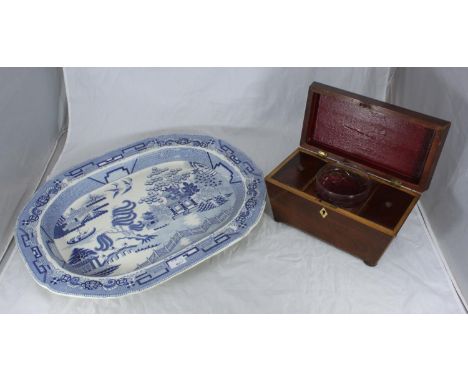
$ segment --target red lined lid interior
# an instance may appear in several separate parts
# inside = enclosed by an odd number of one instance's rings
[[[405,118],[395,113],[382,113],[368,105],[351,98],[322,94],[313,94],[318,97],[318,102],[313,102],[310,117],[307,127],[306,143],[361,164],[373,168],[397,178],[416,184],[418,183],[422,175],[425,162],[431,146],[434,135],[434,130],[420,125]]]

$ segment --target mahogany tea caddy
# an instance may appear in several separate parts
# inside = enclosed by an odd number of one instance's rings
[[[313,83],[309,89],[300,145],[265,178],[270,202],[275,220],[289,224],[321,239],[361,259],[369,266],[375,266],[390,243],[397,234],[424,191],[428,188],[450,126],[450,122],[429,116],[373,99],[319,83]],[[366,172],[373,183],[367,199],[353,208],[341,208],[320,199],[316,191],[315,178],[318,171],[327,163]]]

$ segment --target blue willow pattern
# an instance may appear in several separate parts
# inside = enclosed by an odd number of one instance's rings
[[[59,293],[95,297],[111,297],[138,291],[158,284],[188,269],[219,252],[247,234],[258,221],[264,208],[265,188],[261,171],[241,152],[224,142],[210,137],[173,135],[151,138],[112,152],[69,170],[44,185],[25,208],[18,221],[17,242],[37,281],[51,290]],[[62,211],[53,226],[49,217],[60,207]],[[73,200],[67,195],[81,194]]]

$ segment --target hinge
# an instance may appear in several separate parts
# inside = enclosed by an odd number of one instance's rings
[[[394,179],[390,179],[389,182],[394,186],[398,188],[402,188],[402,184],[401,181],[398,180],[393,178]]]
[[[417,193],[416,191],[406,186],[404,186],[400,180],[394,178],[388,179],[372,174],[372,176],[382,180],[387,183],[388,183],[396,188],[402,189]]]
[[[319,156],[323,158],[326,158],[328,155],[325,151],[319,150],[318,153]]]
[[[395,187],[396,188],[407,188],[403,186],[400,180],[394,178],[390,178],[390,179],[378,176],[374,174],[371,175]]]

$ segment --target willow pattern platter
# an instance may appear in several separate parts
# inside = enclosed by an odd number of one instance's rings
[[[260,219],[265,206],[265,187],[262,173],[246,155],[224,141],[206,136],[182,135],[169,135],[147,139],[109,153],[76,166],[44,184],[25,207],[18,220],[16,235],[17,243],[37,282],[52,291],[63,294],[87,297],[113,297],[135,292],[157,285],[189,269],[230,246],[247,235]]]

